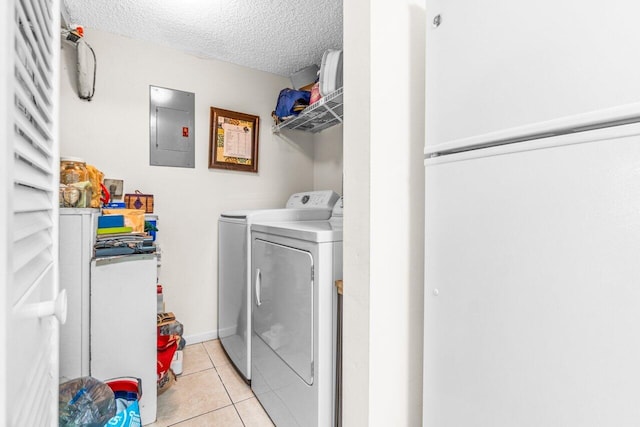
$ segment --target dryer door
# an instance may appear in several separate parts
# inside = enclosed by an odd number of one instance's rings
[[[313,258],[309,252],[258,239],[253,242],[253,308],[253,326],[255,335],[263,341],[303,380],[309,385],[313,384]]]

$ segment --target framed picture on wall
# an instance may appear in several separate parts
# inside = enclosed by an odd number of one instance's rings
[[[210,112],[209,168],[214,168],[258,173],[259,116],[211,107]]]
[[[104,185],[107,189],[111,198],[115,200],[121,200],[123,196],[123,180],[119,179],[112,179],[104,178]]]

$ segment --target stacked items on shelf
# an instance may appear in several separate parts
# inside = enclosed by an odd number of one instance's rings
[[[272,131],[277,133],[285,129],[304,131],[305,132],[316,133],[343,122],[343,88],[339,88],[307,108],[301,113],[273,126]]]
[[[155,252],[155,248],[152,237],[147,235],[144,231],[144,211],[139,211],[128,209],[104,209],[102,216],[98,217],[98,225],[95,252],[96,257],[102,257],[133,254],[136,253],[151,253]]]
[[[182,337],[183,331],[183,325],[178,321],[173,312],[159,312],[157,315],[157,347],[158,355],[157,359],[158,389],[158,395],[162,393],[172,386],[176,379],[176,375],[182,374],[182,351],[185,345],[185,341]]]
[[[324,52],[320,69],[315,64],[305,68],[291,75],[292,86],[296,89],[285,88],[279,94],[276,104],[276,109],[271,113],[275,123],[272,128],[272,132],[279,132],[284,129],[292,129],[315,133],[335,125],[342,123],[343,112],[342,89],[343,81],[342,50],[329,49]]]

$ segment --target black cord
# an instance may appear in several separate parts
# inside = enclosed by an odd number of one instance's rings
[[[89,102],[93,97],[95,93],[96,76],[97,66],[97,59],[94,51],[92,47],[88,44],[87,45],[91,51],[94,59],[94,68],[93,79],[92,92],[89,99],[88,98]]]

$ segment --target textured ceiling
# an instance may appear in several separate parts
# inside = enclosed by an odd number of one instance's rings
[[[287,76],[311,64],[319,65],[324,51],[330,48],[342,48],[342,0],[78,0],[62,0],[69,22],[137,39],[154,42],[205,58],[213,58],[280,75]]]

